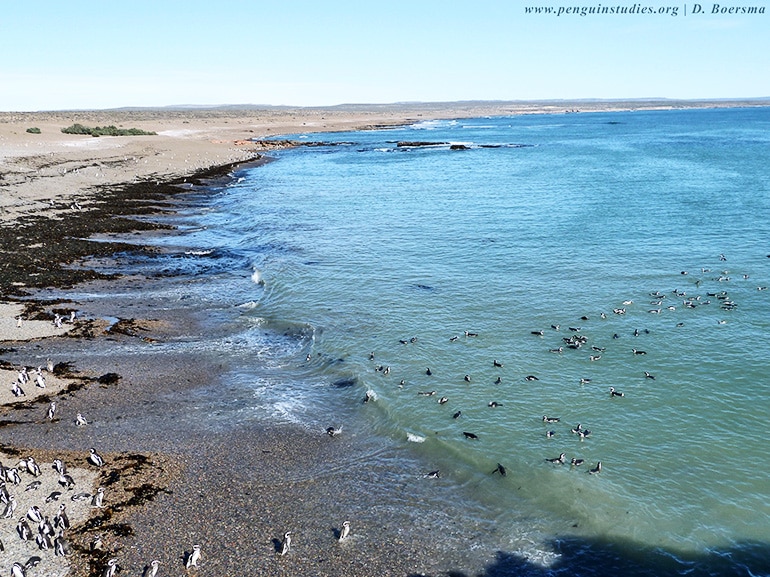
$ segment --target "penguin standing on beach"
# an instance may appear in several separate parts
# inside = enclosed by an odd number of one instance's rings
[[[195,544],[187,559],[186,568],[189,569],[192,567],[196,567],[197,569],[197,564],[200,559],[201,555],[201,548],[199,544]]]
[[[338,541],[341,542],[348,537],[348,536],[350,532],[350,524],[348,520],[344,521],[340,530]]]
[[[88,461],[95,466],[99,467],[103,466],[104,462],[101,456],[97,452],[95,448],[91,448],[89,456]]]
[[[280,554],[282,556],[286,555],[290,551],[291,545],[291,531],[285,532],[283,541],[281,545]]]
[[[147,566],[146,566],[143,572],[142,577],[156,577],[159,567],[159,560],[154,560]]]
[[[97,490],[96,494],[92,497],[91,506],[97,508],[103,508],[104,488],[100,486]]]
[[[117,570],[117,558],[111,558],[107,563],[107,565],[102,573],[102,577],[114,577]]]
[[[26,577],[26,575],[25,571],[23,567],[20,563],[16,562],[15,562],[12,567],[11,572],[11,577]]]
[[[55,414],[57,405],[56,406],[56,401],[51,401],[48,408],[47,413],[47,417],[49,421],[53,421],[54,419]]]

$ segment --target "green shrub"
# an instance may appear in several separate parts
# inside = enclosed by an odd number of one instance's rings
[[[26,131],[27,133],[36,134],[41,134],[41,130],[39,128],[35,127],[29,127],[31,128],[27,128]]]
[[[142,130],[135,128],[126,129],[118,128],[113,125],[102,127],[98,127],[91,128],[77,123],[60,130],[66,134],[89,135],[96,137],[105,135],[110,136],[154,135],[156,135],[156,132]]]

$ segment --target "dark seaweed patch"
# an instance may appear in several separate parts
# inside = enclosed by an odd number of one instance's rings
[[[116,373],[111,372],[102,375],[97,378],[97,382],[104,385],[112,385],[117,384],[121,377],[120,375]]]

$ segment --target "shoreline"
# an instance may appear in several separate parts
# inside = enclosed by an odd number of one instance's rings
[[[0,229],[4,246],[25,245],[14,269],[0,269],[4,301],[11,295],[25,303],[30,317],[51,327],[54,310],[78,309],[77,336],[51,335],[42,330],[25,341],[13,338],[13,325],[3,331],[0,359],[12,358],[15,365],[39,363],[50,349],[58,350],[62,359],[79,359],[82,347],[97,348],[77,363],[75,378],[85,378],[83,388],[60,396],[68,428],[55,429],[40,418],[47,400],[3,410],[6,430],[48,464],[55,450],[70,450],[81,461],[89,446],[104,447],[112,470],[122,470],[123,498],[109,501],[116,531],[108,539],[105,553],[94,556],[85,551],[74,560],[73,575],[101,571],[109,553],[116,556],[125,574],[136,573],[153,558],[161,558],[162,575],[182,572],[181,556],[203,535],[204,570],[238,571],[233,558],[248,558],[256,573],[354,575],[366,573],[405,575],[428,571],[455,572],[460,566],[445,566],[440,543],[431,542],[429,528],[378,528],[376,514],[366,514],[367,501],[360,490],[377,486],[380,479],[360,461],[351,471],[325,470],[320,464],[344,461],[353,452],[373,449],[359,438],[330,444],[327,437],[285,426],[266,425],[251,432],[252,438],[238,441],[226,433],[205,435],[173,430],[166,439],[153,439],[152,431],[133,431],[130,423],[143,422],[145,410],[160,419],[171,409],[158,396],[158,381],[175,400],[218,378],[219,370],[204,359],[193,362],[181,355],[171,358],[152,352],[155,345],[178,335],[200,333],[199,318],[152,311],[148,306],[134,308],[96,299],[87,303],[46,299],[38,289],[53,286],[58,289],[91,283],[94,291],[109,294],[111,290],[141,291],[150,281],[108,277],[70,266],[86,256],[108,258],[120,250],[154,253],[144,245],[84,241],[88,236],[170,231],[174,228],[153,223],[153,215],[173,214],[192,185],[227,175],[241,164],[238,145],[207,141],[193,156],[202,161],[221,155],[230,161],[178,175],[190,162],[175,163],[168,179],[148,172],[143,182],[106,182],[96,176],[71,196],[79,200],[80,209],[71,209],[57,191],[53,199],[62,206],[49,215],[41,195],[30,210],[4,209]],[[490,574],[543,569],[499,551],[487,564],[462,568]],[[331,536],[345,514],[345,505],[356,512],[353,547],[339,548]],[[288,524],[297,531],[298,554],[284,559],[275,555],[275,544]],[[68,425],[76,403],[86,405],[91,423],[82,431]],[[250,470],[232,470],[228,447],[250,463]],[[45,172],[31,182],[66,180],[70,171],[49,178]],[[138,487],[149,490],[138,503],[128,504]],[[99,377],[111,373],[121,376],[115,383],[99,383]],[[107,161],[98,156],[87,161],[78,156],[80,167]],[[106,139],[137,138],[130,146],[154,137],[99,137]],[[104,147],[93,149],[114,159],[114,149]],[[410,524],[410,510],[398,512],[404,525]],[[435,491],[451,501],[451,493],[440,486]],[[0,192],[4,193],[15,188],[0,180]],[[116,352],[127,345],[141,354]],[[260,160],[251,149],[245,162]],[[460,540],[464,528],[460,526],[452,537]],[[121,163],[114,171],[118,177],[127,165]],[[31,225],[19,227],[20,222],[35,218]],[[43,225],[50,238],[36,232]],[[133,533],[121,536],[127,524]],[[90,538],[96,531],[88,530],[81,534]],[[108,317],[123,319],[112,323],[103,320]],[[46,183],[48,193],[59,189]]]

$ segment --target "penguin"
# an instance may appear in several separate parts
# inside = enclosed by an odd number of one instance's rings
[[[32,491],[36,490],[41,486],[42,482],[38,480],[31,482],[27,484],[25,488],[25,492],[33,490]]]
[[[61,459],[55,458],[52,463],[52,467],[55,471],[61,475],[66,473],[66,467],[64,463]]]
[[[75,482],[71,475],[64,473],[60,475],[58,481],[59,485],[68,490],[72,490],[75,486]]]
[[[584,462],[584,459],[574,458],[572,458],[571,461],[571,465],[577,467],[577,466],[581,466]]]
[[[602,470],[602,465],[601,461],[598,461],[596,467],[593,468],[589,470],[589,474],[597,474],[601,472]]]
[[[156,577],[159,567],[159,560],[154,560],[147,566],[146,566],[143,572],[142,577]]]
[[[54,536],[55,532],[54,528],[50,521],[48,516],[45,516],[42,522],[39,524],[38,529],[39,533],[44,534],[50,536]]]
[[[97,535],[90,541],[89,547],[91,551],[102,551],[104,547],[103,541],[101,535]]]
[[[113,558],[108,561],[106,566],[102,574],[102,577],[114,577],[117,569],[117,558]]]
[[[349,536],[350,530],[350,524],[348,520],[344,521],[340,530],[339,533],[338,541],[341,542],[346,538]]]
[[[3,513],[3,518],[7,519],[12,518],[17,506],[17,502],[13,496],[9,496],[8,502],[5,509]]]
[[[488,403],[488,407],[492,408],[496,408],[503,405],[504,404],[499,402],[493,401],[492,401]]]
[[[50,536],[44,533],[40,533],[36,536],[35,540],[40,550],[48,550],[53,548],[53,543],[50,538]]]
[[[27,510],[27,518],[35,523],[41,523],[43,520],[43,516],[41,511],[38,506],[34,505]]]
[[[545,460],[548,462],[556,464],[563,464],[565,461],[566,454],[565,453],[561,453],[558,457],[554,458],[546,458]]]
[[[475,434],[471,432],[467,432],[465,430],[462,434],[466,437],[465,438],[473,440],[477,440],[478,438],[479,437]]]
[[[16,527],[16,530],[20,538],[25,541],[32,539],[32,532],[25,518],[21,517]]]
[[[66,512],[66,506],[63,502],[59,507],[59,512],[54,518],[54,525],[62,530],[69,529],[70,523],[68,516]]]
[[[41,476],[41,471],[39,466],[36,462],[33,457],[29,456],[27,460],[27,471],[35,477]]]
[[[498,368],[502,368],[503,366],[503,364],[495,359],[494,361],[493,359],[493,366]]]
[[[497,473],[498,473],[502,476],[506,476],[507,475],[507,471],[505,467],[502,464],[498,463],[496,467],[492,472],[492,474]]]
[[[617,391],[616,391],[614,387],[610,387],[609,390],[611,398],[612,397],[624,397],[624,393]]]
[[[103,466],[104,462],[101,456],[97,452],[95,448],[91,448],[89,451],[90,453],[88,457],[88,461],[93,465],[99,467]]]
[[[334,437],[342,433],[342,426],[338,427],[335,427],[331,426],[326,428],[326,434],[330,436],[330,437]]]
[[[6,470],[6,474],[9,481],[18,486],[21,482],[21,478],[18,470],[15,466]]]
[[[91,500],[91,506],[97,508],[103,508],[104,488],[100,486],[97,490],[96,494],[94,494]]]
[[[53,501],[57,501],[61,496],[63,494],[59,491],[52,491],[46,498],[44,502],[49,503]]]
[[[23,567],[19,562],[14,562],[11,571],[11,577],[26,577],[26,573]]]
[[[54,540],[54,552],[55,556],[66,556],[70,554],[71,550],[69,542],[64,538],[62,529],[59,534]]]
[[[448,397],[444,396],[445,397],[441,397],[438,401],[439,402],[437,403],[442,405],[448,402]]]
[[[200,545],[194,543],[192,550],[189,554],[186,563],[186,568],[189,569],[192,567],[197,567],[197,564],[200,559],[201,555],[201,550]]]
[[[435,470],[429,472],[424,475],[424,479],[425,478],[435,479],[440,478],[440,470]]]
[[[83,426],[88,424],[87,420],[84,418],[80,412],[78,412],[76,416],[75,421],[76,426]]]
[[[455,419],[459,418],[462,414],[462,411],[459,411],[459,410],[453,414],[452,418]]]
[[[542,419],[544,421],[542,422],[551,423],[555,423],[560,422],[560,418],[550,417],[544,415]]]
[[[282,556],[286,555],[290,551],[291,545],[291,536],[292,532],[287,530],[284,534],[283,541],[281,545],[280,554]]]
[[[56,410],[56,401],[51,401],[48,408],[47,413],[47,417],[49,421],[53,421],[54,419],[55,414]]]

